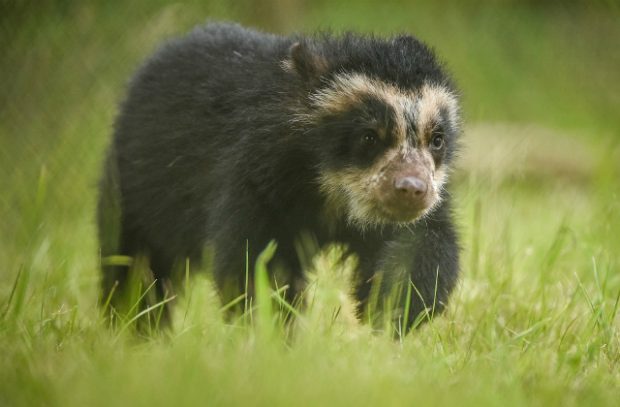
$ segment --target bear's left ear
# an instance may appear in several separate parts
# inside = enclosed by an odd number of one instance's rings
[[[283,65],[286,70],[294,71],[306,81],[316,80],[326,73],[328,69],[327,61],[307,43],[295,42],[289,47],[289,58],[283,62]]]

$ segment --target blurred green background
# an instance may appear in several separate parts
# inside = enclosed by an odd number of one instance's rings
[[[210,376],[224,381],[206,388],[230,393],[219,400],[252,401],[268,387],[276,397],[270,401],[291,402],[306,385],[301,374],[290,366],[298,364],[316,381],[317,388],[334,393],[339,372],[352,377],[349,390],[340,394],[339,402],[370,402],[354,390],[363,387],[374,395],[373,402],[396,400],[407,392],[396,384],[419,379],[424,385],[417,399],[445,403],[496,404],[498,391],[517,405],[534,401],[571,405],[598,402],[612,404],[620,398],[618,304],[620,281],[620,4],[617,0],[573,1],[464,0],[378,1],[295,0],[251,1],[192,0],[183,2],[153,1],[41,1],[0,0],[0,349],[0,404],[20,400],[24,405],[43,404],[51,399],[62,405],[104,401],[123,380],[134,383],[145,398],[155,381],[170,379],[139,355],[143,351],[167,369],[178,370],[177,386],[184,384],[179,359],[197,387],[186,398],[197,397]],[[118,354],[118,340],[96,340],[107,335],[98,324],[96,301],[98,256],[94,218],[97,182],[119,102],[123,99],[127,81],[140,62],[168,38],[184,34],[197,24],[224,18],[276,33],[325,29],[384,33],[410,32],[434,47],[454,76],[462,92],[466,128],[461,162],[454,175],[458,217],[463,243],[463,279],[444,318],[412,336],[403,351],[362,332],[354,344],[338,339],[313,337],[323,348],[298,346],[284,359],[268,352],[244,354],[243,349],[252,349],[252,341],[221,350],[216,343],[229,342],[230,330],[215,330],[209,346],[199,334],[193,348],[174,341],[170,355],[166,346],[138,350],[127,346]],[[158,389],[170,398],[146,397],[156,404],[180,399],[179,393]],[[256,384],[245,392],[234,386],[238,376]],[[318,403],[326,400],[320,391],[303,395]],[[452,394],[434,385],[451,382]],[[216,324],[200,313],[196,323]],[[75,395],[62,390],[78,382]],[[264,365],[274,378],[261,374]],[[247,359],[251,366],[244,377]]]

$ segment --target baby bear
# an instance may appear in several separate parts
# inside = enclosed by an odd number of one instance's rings
[[[286,299],[294,300],[305,285],[299,242],[310,239],[318,249],[335,243],[357,258],[357,280],[354,291],[362,313],[374,292],[382,299],[397,292],[390,314],[409,328],[420,315],[441,312],[457,280],[459,250],[446,187],[460,132],[459,102],[455,86],[430,48],[409,34],[386,38],[352,33],[279,36],[256,31],[233,24],[210,23],[179,39],[168,42],[143,64],[130,82],[127,96],[120,108],[100,187],[98,217],[102,264],[102,297],[113,307],[120,308],[132,272],[131,259],[144,259],[156,282],[154,290],[161,300],[172,285],[174,270],[199,267],[208,246],[215,280],[225,302],[252,290],[252,270],[259,253],[274,239],[278,247],[268,266],[279,287],[286,286]],[[112,260],[130,259],[125,263]]]

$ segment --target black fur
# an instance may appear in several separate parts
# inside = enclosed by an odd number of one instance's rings
[[[290,121],[294,112],[310,110],[308,94],[341,72],[359,72],[408,90],[419,89],[425,82],[452,86],[430,50],[410,35],[384,39],[353,34],[279,37],[228,24],[210,24],[164,46],[135,74],[116,123],[114,139],[106,164],[99,207],[100,238],[103,256],[145,254],[150,260],[150,268],[160,283],[169,279],[175,262],[188,258],[197,265],[207,244],[213,244],[215,278],[223,291],[240,294],[244,288],[246,242],[249,246],[250,264],[272,238],[279,243],[273,266],[281,270],[293,296],[302,285],[301,263],[295,246],[301,232],[310,232],[320,246],[333,242],[344,243],[359,259],[360,284],[357,292],[362,305],[367,301],[372,278],[378,270],[386,270],[380,296],[411,279],[423,298],[423,302],[414,291],[409,325],[426,305],[441,311],[455,283],[458,270],[458,249],[449,207],[449,196],[426,218],[406,227],[389,226],[361,231],[340,219],[327,226],[323,217],[325,203],[317,184],[318,169],[326,166],[335,167],[344,160],[342,139]],[[103,293],[104,299],[117,281],[121,293],[128,271],[122,267],[103,267]],[[291,59],[297,70],[284,69],[281,62]],[[404,268],[405,275],[389,271]],[[452,156],[452,146],[445,160]],[[165,287],[159,284],[160,296]]]

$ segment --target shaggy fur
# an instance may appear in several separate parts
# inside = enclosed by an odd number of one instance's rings
[[[443,188],[459,135],[458,106],[453,86],[430,49],[408,34],[387,39],[353,34],[279,37],[228,24],[210,24],[165,45],[141,67],[130,83],[128,95],[120,110],[101,185],[99,225],[103,265],[103,298],[115,287],[114,299],[123,295],[129,267],[104,265],[110,256],[147,256],[161,296],[176,264],[189,258],[192,265],[198,264],[207,245],[214,249],[214,276],[226,300],[245,291],[245,257],[247,244],[251,266],[270,239],[279,242],[276,256],[271,263],[292,299],[304,285],[297,244],[302,234],[311,236],[320,248],[329,243],[342,243],[358,258],[359,282],[356,291],[362,310],[368,300],[372,278],[382,272],[380,296],[395,291],[406,292],[407,283],[413,283],[409,324],[428,306],[439,312],[444,306],[459,274],[457,238],[451,219],[448,192]],[[393,194],[392,175],[402,167],[427,181],[429,193],[415,205],[402,209]],[[406,297],[402,295],[392,315],[402,317]]]

